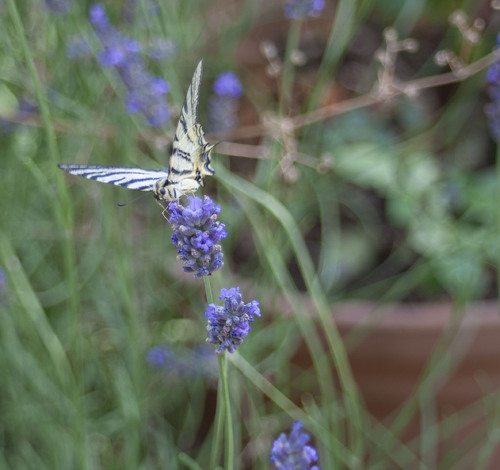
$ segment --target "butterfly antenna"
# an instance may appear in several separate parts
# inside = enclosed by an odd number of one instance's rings
[[[118,202],[117,203],[118,207],[123,207],[135,202],[141,199],[148,194],[146,193],[144,193],[137,197],[124,203]]]

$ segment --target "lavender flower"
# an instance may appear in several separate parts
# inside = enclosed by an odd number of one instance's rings
[[[127,89],[126,108],[128,113],[133,114],[141,112],[145,117],[149,125],[159,128],[165,124],[169,117],[168,107],[164,95],[170,90],[170,85],[160,77],[155,77],[149,74],[141,55],[141,45],[136,41],[122,34],[111,26],[103,5],[96,4],[91,7],[89,17],[95,31],[101,42],[103,47],[97,56],[98,61],[105,67],[113,67],[116,71]]]
[[[213,379],[217,377],[217,361],[215,361],[213,353],[209,347],[204,345],[193,350],[176,346],[163,344],[152,348],[148,352],[146,358],[147,363],[152,367],[164,370],[167,374],[172,375],[190,377],[202,376],[208,379]]]
[[[500,141],[500,60],[491,65],[486,74],[486,80],[489,85],[488,92],[492,101],[488,104],[486,106],[485,110],[489,120],[489,125],[492,136],[495,140]],[[497,42],[496,49],[500,49],[500,33],[497,37]]]
[[[171,203],[168,208],[171,213],[169,219],[174,231],[171,239],[173,244],[179,248],[177,257],[183,264],[183,271],[194,273],[195,278],[209,275],[223,266],[221,247],[217,242],[226,237],[225,225],[216,219],[221,209],[207,196],[203,198],[189,196],[189,205],[185,207],[177,202]]]
[[[1,266],[0,268],[0,302],[3,301],[6,295],[7,289],[7,275],[5,271]]]
[[[161,346],[156,346],[150,349],[147,354],[146,360],[149,365],[153,367],[159,368],[163,367],[167,365],[171,354],[168,348],[164,345],[159,345]]]
[[[261,316],[259,306],[259,302],[254,300],[249,303],[244,304],[238,287],[227,289],[222,288],[219,300],[224,299],[224,306],[218,306],[213,303],[209,304],[205,316],[208,320],[207,328],[208,332],[207,343],[219,345],[216,351],[219,354],[226,350],[231,353],[235,352],[238,347],[251,330],[249,323],[254,321],[254,316]]]
[[[46,7],[55,14],[63,16],[63,15],[67,14],[71,6],[71,0],[45,0]]]
[[[213,85],[214,94],[209,101],[209,127],[212,132],[223,132],[234,128],[237,124],[238,99],[243,95],[243,89],[240,80],[234,72],[229,71],[221,73]]]
[[[243,93],[243,89],[241,83],[235,72],[227,71],[220,74],[214,82],[213,87],[214,92],[218,95],[230,96],[234,98],[240,98]]]
[[[324,8],[325,4],[324,0],[287,0],[284,7],[285,16],[289,18],[295,19],[299,19],[308,16],[318,16]]]
[[[320,470],[320,467],[315,465],[311,466],[313,463],[318,461],[318,457],[316,449],[312,446],[306,445],[310,439],[310,435],[301,431],[303,425],[300,421],[296,421],[293,425],[289,438],[283,433],[275,440],[272,446],[271,453],[270,462],[273,463],[276,469],[285,470]]]

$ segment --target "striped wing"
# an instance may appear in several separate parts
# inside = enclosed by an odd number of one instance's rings
[[[176,200],[186,194],[195,192],[203,184],[205,175],[214,175],[214,170],[210,165],[211,161],[210,154],[214,146],[205,140],[203,128],[197,122],[197,116],[202,70],[202,61],[200,61],[195,71],[184,102],[175,134],[168,170],[145,170],[138,168],[132,168],[80,165],[76,164],[60,164],[59,168],[71,174],[104,183],[141,191],[152,191],[156,199],[165,203]]]
[[[73,175],[80,176],[103,183],[119,186],[134,190],[143,191],[153,191],[155,186],[159,181],[168,179],[169,174],[169,170],[146,170],[138,168],[115,167],[109,166],[94,166],[74,164],[58,164],[59,168]]]
[[[203,186],[203,176],[215,174],[210,165],[210,153],[213,148],[205,139],[203,130],[197,122],[197,118],[200,86],[202,73],[203,61],[200,61],[194,73],[190,86],[189,86],[176,130],[169,165],[170,175],[169,180],[169,184],[173,184],[185,178],[193,179]]]

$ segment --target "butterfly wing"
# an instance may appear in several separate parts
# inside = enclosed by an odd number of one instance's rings
[[[59,168],[70,174],[83,177],[103,183],[119,186],[134,190],[143,191],[153,191],[155,186],[159,181],[168,179],[169,174],[169,170],[148,170],[137,168],[118,167],[108,166],[96,166],[73,164],[58,164]]]
[[[185,178],[195,179],[199,184],[203,185],[203,178],[207,175],[213,175],[214,171],[210,164],[210,153],[213,148],[204,138],[204,132],[201,126],[197,123],[198,111],[199,95],[202,73],[203,61],[200,61],[197,66],[188,89],[175,134],[169,168],[171,173],[169,178],[171,182],[176,182]]]
[[[205,141],[203,128],[197,123],[197,116],[202,70],[202,61],[200,61],[195,71],[188,90],[176,130],[168,170],[145,170],[138,168],[131,168],[69,164],[60,164],[59,168],[71,174],[108,184],[112,184],[130,189],[141,191],[152,191],[155,197],[162,202],[170,202],[178,199],[187,193],[195,192],[203,183],[205,175],[213,175],[214,171],[210,164],[211,160],[210,154],[214,146]]]

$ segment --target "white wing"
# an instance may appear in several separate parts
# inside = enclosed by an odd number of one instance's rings
[[[203,185],[205,175],[214,175],[214,169],[210,166],[211,160],[210,154],[214,146],[205,140],[203,129],[197,122],[197,116],[202,70],[202,61],[200,61],[195,71],[188,89],[175,134],[168,170],[145,170],[138,168],[131,168],[69,164],[60,164],[59,168],[71,174],[104,183],[141,191],[152,191],[156,199],[162,202],[168,202],[179,199],[185,194],[194,192]]]
[[[186,178],[194,179],[203,186],[203,176],[215,174],[210,165],[210,155],[213,145],[208,144],[204,138],[204,133],[202,128],[197,122],[197,115],[203,63],[202,59],[198,64],[187,92],[184,104],[182,108],[175,134],[173,144],[169,165],[170,174],[169,181],[171,184]]]
[[[134,190],[143,191],[153,191],[156,183],[161,180],[169,178],[169,170],[148,170],[137,168],[116,167],[108,166],[94,166],[74,164],[58,164],[59,168],[71,174],[83,177],[103,183],[119,186]]]

